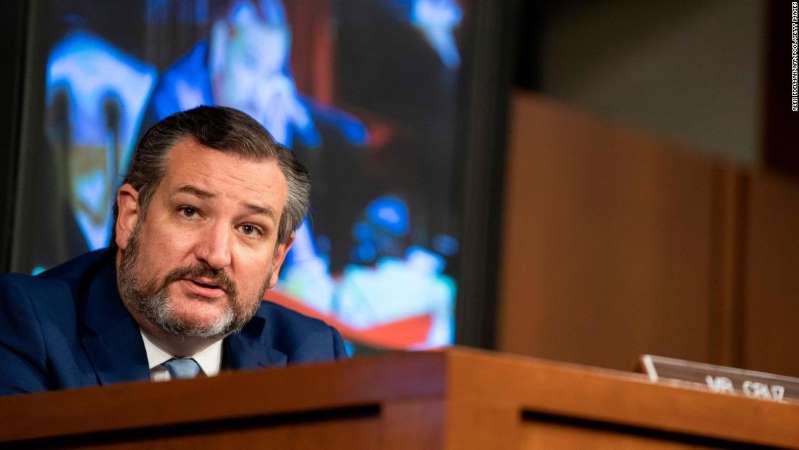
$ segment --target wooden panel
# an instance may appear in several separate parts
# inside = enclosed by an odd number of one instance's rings
[[[514,403],[480,400],[476,401],[468,399],[462,400],[459,393],[451,396],[452,400],[448,406],[446,437],[446,450],[510,450],[519,449],[522,443],[520,439],[521,425],[519,418],[518,409]],[[454,376],[460,378],[466,373],[459,369]]]
[[[741,367],[743,363],[742,355],[743,337],[743,319],[745,251],[747,214],[747,176],[741,171],[731,167],[724,167],[714,170],[714,184],[716,192],[715,208],[710,212],[712,216],[712,240],[713,258],[711,274],[710,347],[709,362],[732,367]]]
[[[721,333],[724,327],[711,326],[710,312],[719,309],[711,292],[716,281],[712,228],[716,193],[713,163],[694,156],[675,145],[653,140],[600,122],[536,96],[516,94],[513,107],[513,121],[508,160],[498,330],[498,350],[629,370],[640,353],[654,353],[701,361],[711,360],[721,352],[710,350],[711,335]]]
[[[701,388],[650,383],[643,375],[451,348],[443,352],[399,355],[331,364],[233,374],[220,377],[159,383],[142,383],[0,398],[0,446],[18,448],[154,448],[169,449],[192,448],[334,449],[505,450],[533,448],[694,448],[698,445],[725,448],[750,448],[754,445],[799,448],[799,404],[747,399],[741,396],[713,394]],[[52,409],[40,415],[34,413],[49,404]]]
[[[667,440],[661,440],[646,436],[630,435],[624,435],[613,431],[595,430],[558,424],[544,423],[533,423],[523,428],[520,438],[521,442],[518,448],[527,449],[570,450],[574,449],[587,450],[677,450],[686,448],[686,443]],[[707,446],[691,445],[690,448],[694,450],[716,448]]]
[[[421,398],[383,403],[381,413],[381,436],[380,445],[373,447],[383,450],[403,450],[407,449],[430,450],[439,450],[444,448],[444,437],[443,432],[445,425],[446,406],[442,395],[437,398]],[[443,379],[443,372],[439,374]],[[344,449],[349,447],[338,447]]]
[[[255,421],[243,427],[231,422],[226,428],[199,426],[185,432],[176,433],[171,430],[166,430],[136,434],[123,432],[112,435],[72,437],[52,442],[30,444],[29,448],[86,449],[132,450],[144,449],[159,450],[229,449],[300,450],[337,449],[369,450],[381,447],[379,422],[375,419],[341,420],[310,424],[282,424],[278,426],[260,425]]]
[[[799,183],[772,174],[764,173],[751,176],[749,191],[746,258],[746,304],[744,310],[744,336],[743,361],[745,367],[754,369],[799,376]]]
[[[462,411],[469,405],[485,405],[512,411],[511,417],[524,426],[514,429],[505,424],[500,430],[510,430],[524,442],[528,441],[535,430],[552,434],[540,437],[546,442],[585,442],[591,435],[608,442],[616,438],[624,445],[634,442],[641,443],[641,448],[670,448],[665,442],[678,442],[688,448],[694,445],[746,448],[742,443],[792,448],[799,448],[799,404],[754,400],[740,396],[715,394],[704,389],[652,383],[643,375],[618,371],[539,361],[520,357],[500,357],[488,353],[459,351],[448,353],[450,378],[448,395],[459,402]],[[571,441],[563,441],[567,428],[583,436]],[[612,448],[575,445],[567,448]],[[463,432],[480,428],[473,426],[461,428]],[[523,448],[515,446],[485,448]]]
[[[160,383],[133,383],[83,389],[79,391],[68,390],[0,398],[0,444],[33,438],[110,433],[153,427],[182,427],[188,424],[222,420],[235,421],[257,420],[267,424],[310,424],[339,419],[378,417],[380,402],[413,398],[440,396],[443,391],[442,358],[437,354],[397,355],[390,364],[379,358],[346,361],[332,364],[296,366],[289,370],[277,369],[223,374],[216,377]]]

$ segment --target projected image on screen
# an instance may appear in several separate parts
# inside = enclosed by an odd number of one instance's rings
[[[43,15],[51,34],[45,58],[41,148],[23,156],[28,160],[23,203],[52,206],[21,216],[21,241],[15,258],[17,269],[39,272],[82,252],[107,246],[111,241],[113,197],[141,133],[149,126],[175,112],[208,103],[241,108],[264,125],[277,140],[293,150],[310,169],[314,182],[311,212],[299,229],[276,291],[267,294],[268,299],[321,318],[336,326],[350,341],[380,348],[428,348],[452,343],[457,276],[452,265],[459,252],[459,214],[455,181],[459,162],[455,144],[458,83],[462,68],[458,39],[465,9],[453,0],[352,0],[344,1],[238,0],[225,2],[148,0],[128,2],[102,15],[93,9],[94,2],[45,2]],[[32,185],[38,171],[52,172],[52,186]],[[139,31],[137,37],[115,32],[114,21]]]

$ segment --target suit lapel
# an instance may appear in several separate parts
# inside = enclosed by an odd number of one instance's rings
[[[124,306],[118,292],[113,262],[96,273],[88,288],[86,305],[83,314],[83,320],[89,331],[83,337],[82,342],[95,369],[100,385],[122,382],[145,380],[149,379],[149,369],[142,339],[137,325]]]
[[[273,347],[269,334],[266,330],[267,326],[266,319],[257,314],[245,326],[241,331],[233,334],[226,338],[223,345],[224,357],[224,368],[233,370],[252,369],[264,367],[281,367],[286,365],[287,361],[286,355]]]

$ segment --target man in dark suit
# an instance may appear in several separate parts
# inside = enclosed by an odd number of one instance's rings
[[[276,284],[281,266],[307,209],[310,182],[307,171],[252,118],[231,108],[201,107],[168,117],[149,130],[138,145],[128,174],[116,197],[114,247],[87,254],[35,277],[9,274],[0,278],[0,394],[30,392],[141,380],[163,380],[215,374],[222,369],[243,369],[336,359],[344,356],[340,334],[323,323],[261,300],[265,292]]]

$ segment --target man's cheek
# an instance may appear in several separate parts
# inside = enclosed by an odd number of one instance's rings
[[[158,230],[152,234],[152,246],[154,252],[159,258],[164,259],[173,254],[184,253],[189,251],[195,246],[197,239],[194,232],[190,230],[175,230],[175,229]]]

